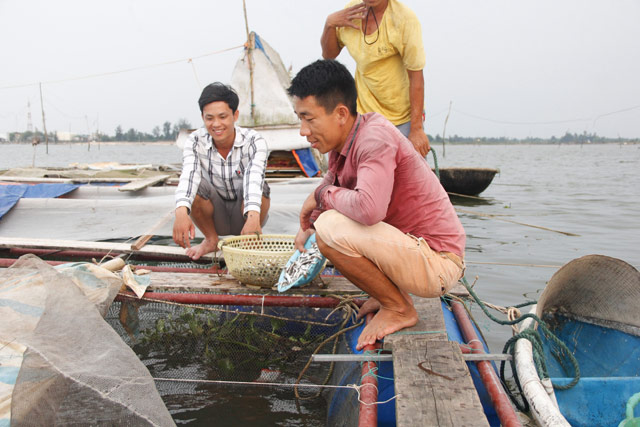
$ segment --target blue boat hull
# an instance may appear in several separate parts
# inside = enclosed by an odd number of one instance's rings
[[[640,391],[640,337],[628,334],[617,330],[569,319],[558,315],[547,320],[553,333],[566,344],[577,360],[580,368],[581,377],[577,385],[567,390],[554,390],[560,410],[569,423],[573,426],[617,426],[624,418],[626,403],[631,396]],[[561,365],[551,353],[549,342],[543,337],[547,366],[552,382],[559,385],[567,385],[572,379],[573,372],[566,373]]]

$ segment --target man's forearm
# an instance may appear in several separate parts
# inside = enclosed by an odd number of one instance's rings
[[[410,112],[411,128],[416,129],[422,129],[423,123],[422,119],[424,108],[424,81],[423,70],[417,71],[408,71],[410,88],[409,87],[410,105]]]
[[[336,27],[331,25],[327,22],[325,24],[321,39],[322,55],[324,59],[335,59],[339,54],[341,50],[338,41],[336,31]]]

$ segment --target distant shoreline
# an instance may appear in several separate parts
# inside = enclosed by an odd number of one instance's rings
[[[589,142],[582,143],[578,142],[562,142],[546,140],[544,141],[511,141],[487,140],[475,142],[461,141],[447,141],[444,145],[606,145],[610,144],[629,145],[636,145],[640,144],[640,140],[607,141]],[[93,146],[98,145],[156,145],[160,146],[167,145],[175,145],[175,141],[112,141],[100,142],[94,141],[89,144]],[[87,145],[87,142],[67,141],[60,141],[56,142],[50,141],[49,145]],[[11,142],[1,141],[0,147],[5,144],[22,145],[31,145],[31,142]],[[442,141],[435,141],[431,140],[431,146],[442,146]],[[42,146],[47,144],[41,141],[38,145]]]

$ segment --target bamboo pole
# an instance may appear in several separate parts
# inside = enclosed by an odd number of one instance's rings
[[[254,89],[254,78],[253,55],[253,50],[255,46],[255,41],[254,34],[250,33],[248,24],[248,20],[246,8],[246,2],[247,1],[243,0],[243,7],[245,22],[245,26],[247,37],[247,55],[249,64],[250,80],[250,97],[251,101],[250,108],[250,112],[252,125],[255,125],[255,112]]]
[[[447,123],[450,115],[452,103],[452,101],[450,101],[449,108],[447,115],[445,119],[443,130],[443,137],[442,135],[443,141],[443,158],[446,157],[445,140],[445,136]]]
[[[46,147],[46,154],[48,154],[48,136],[46,126],[45,118],[45,114],[43,106],[42,85],[40,82],[39,85],[40,95],[41,107],[43,124],[44,132]]]

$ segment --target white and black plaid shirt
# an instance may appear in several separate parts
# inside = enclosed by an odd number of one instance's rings
[[[244,195],[244,214],[250,211],[260,212],[262,194],[268,151],[266,142],[262,136],[252,129],[241,128],[236,126],[236,135],[233,147],[225,160],[217,151],[207,130],[203,127],[191,133],[184,146],[183,153],[183,165],[177,190],[175,195],[176,207],[185,206],[190,209],[197,192],[202,177],[207,177],[223,200],[237,200],[238,196],[236,189],[242,188]]]

